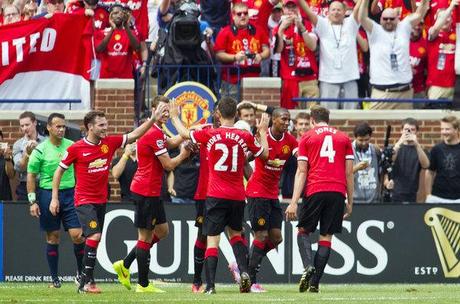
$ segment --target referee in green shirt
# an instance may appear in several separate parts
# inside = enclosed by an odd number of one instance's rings
[[[60,185],[59,196],[60,206],[58,216],[53,216],[49,209],[52,193],[52,181],[54,173],[66,151],[69,146],[73,144],[73,141],[64,138],[65,130],[65,116],[59,113],[53,113],[48,117],[47,126],[49,133],[49,137],[35,148],[30,156],[27,169],[27,190],[31,216],[39,218],[41,230],[45,231],[47,245],[46,252],[46,256],[53,281],[50,287],[55,288],[61,288],[61,283],[58,276],[58,265],[60,234],[61,221],[65,230],[68,231],[74,245],[74,251],[77,262],[77,272],[76,281],[79,280],[82,269],[82,262],[84,251],[84,239],[82,236],[82,230],[74,206],[74,190],[75,182],[73,166],[66,170],[62,178]],[[36,182],[38,176],[39,178],[39,188],[36,190]]]

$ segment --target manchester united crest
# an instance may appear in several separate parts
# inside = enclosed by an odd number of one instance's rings
[[[210,89],[200,83],[194,82],[183,82],[175,85],[168,90],[165,94],[174,104],[180,108],[180,117],[185,127],[189,128],[196,125],[206,124],[211,122],[211,114],[214,108],[214,104],[216,101],[216,97]],[[170,121],[163,127],[168,135],[174,135],[178,133]]]
[[[107,154],[109,151],[109,149],[108,145],[104,144],[101,146],[101,152],[105,154]]]
[[[283,145],[281,149],[282,153],[285,154],[289,154],[291,150],[289,146],[290,145]]]

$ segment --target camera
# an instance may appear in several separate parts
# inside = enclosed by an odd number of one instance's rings
[[[252,53],[248,50],[245,51],[245,56],[249,59],[255,59],[256,55],[255,53]]]
[[[393,152],[394,154],[393,146],[389,144],[389,139],[391,135],[391,125],[388,125],[387,128],[384,141],[384,146],[380,153],[382,153],[381,158],[380,166],[381,166],[383,173],[388,175],[388,179],[392,180]],[[383,202],[391,202],[391,190],[389,190],[384,187],[382,187],[382,196]]]

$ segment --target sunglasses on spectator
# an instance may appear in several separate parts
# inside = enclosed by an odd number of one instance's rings
[[[8,14],[6,14],[5,13],[4,18],[9,18],[14,17],[19,15],[19,13],[12,13]]]
[[[397,18],[393,17],[382,17],[382,20],[385,21],[393,21]]]
[[[242,12],[238,12],[234,13],[239,17],[246,16],[248,15],[248,11],[244,11]]]

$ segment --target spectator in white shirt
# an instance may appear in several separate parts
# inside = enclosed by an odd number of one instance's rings
[[[353,11],[353,15],[345,19],[346,11],[346,7],[342,2],[334,1],[330,4],[327,18],[315,14],[304,0],[299,0],[299,4],[303,9],[314,26],[320,42],[319,70],[320,92],[321,98],[358,98],[358,92],[357,79],[359,79],[358,61],[356,43],[357,35],[359,27],[358,18],[359,0]],[[321,105],[329,109],[353,109],[357,108],[358,102],[352,102],[342,103],[336,102],[322,102]]]
[[[368,0],[363,0],[360,7],[359,19],[361,24],[366,31],[368,36],[370,49],[370,82],[373,86],[371,96],[372,98],[383,99],[408,99],[413,98],[413,91],[411,83],[413,78],[410,62],[410,54],[409,49],[412,26],[419,23],[427,11],[428,7],[428,0],[422,0],[421,5],[417,8],[416,12],[406,17],[403,21],[399,22],[399,19],[397,10],[390,8],[385,9],[382,13],[379,25],[368,17]],[[394,102],[372,102],[369,109],[408,109],[412,108],[412,103]]]

